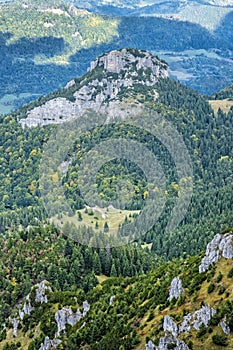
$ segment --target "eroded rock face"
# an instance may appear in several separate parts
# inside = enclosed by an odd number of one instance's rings
[[[110,303],[109,301],[110,306],[112,306],[114,302],[115,298],[115,295],[114,295],[110,297]]]
[[[19,121],[23,127],[34,127],[38,125],[59,124],[78,118],[88,109],[98,110],[102,112],[108,113],[108,108],[110,102],[119,102],[119,95],[123,90],[132,88],[135,85],[153,86],[157,82],[159,78],[164,78],[168,77],[168,69],[167,64],[161,61],[146,51],[123,49],[118,51],[112,51],[100,57],[95,61],[91,63],[91,67],[89,70],[90,77],[84,76],[77,87],[77,89],[73,96],[74,101],[71,101],[64,97],[58,97],[48,101],[42,105],[35,108],[27,112],[27,117]],[[76,81],[72,80],[66,84],[66,89],[72,88]],[[100,69],[100,80],[94,73],[94,69]],[[159,95],[155,90],[152,94],[155,100]],[[91,77],[93,72],[93,79]]]
[[[136,71],[147,68],[151,69],[153,74],[158,77],[163,77],[163,78],[168,76],[167,71],[167,65],[163,63],[155,57],[152,56],[149,52],[143,51],[124,49],[120,50],[114,50],[110,52],[105,54],[97,59],[91,63],[90,71],[94,70],[98,66],[103,67],[106,71],[119,74],[122,70],[127,71],[133,64],[136,68]]]
[[[155,350],[156,349],[155,346],[151,340],[146,344],[146,350]]]
[[[44,343],[42,343],[39,349],[40,350],[47,350],[56,349],[58,345],[62,343],[62,341],[58,339],[52,340],[51,341],[49,337],[46,337],[44,341]]]
[[[227,259],[232,259],[233,257],[233,250],[232,239],[233,235],[229,233],[226,233],[222,235],[221,234],[217,234],[213,239],[207,246],[206,253],[200,264],[199,268],[199,272],[201,273],[207,271],[210,265],[219,261],[220,258],[223,257]]]
[[[19,316],[22,321],[25,315],[30,315],[31,313],[34,309],[34,307],[32,307],[30,298],[30,295],[31,294],[27,295],[25,299],[27,300],[24,302],[23,309],[19,311]]]
[[[180,278],[179,277],[175,277],[172,281],[171,284],[171,288],[170,288],[168,300],[171,301],[173,298],[178,299],[184,292],[184,290],[182,286],[182,282]]]
[[[65,332],[66,326],[67,324],[72,326],[76,324],[77,322],[81,320],[82,317],[86,316],[87,312],[90,310],[90,306],[86,300],[84,303],[83,301],[83,313],[81,313],[79,309],[74,313],[71,308],[67,308],[63,307],[62,309],[57,311],[55,315],[55,319],[57,323],[58,328],[55,338],[59,337],[64,330]]]
[[[52,292],[52,290],[47,281],[45,280],[35,285],[36,296],[34,301],[42,304],[43,303],[47,303],[48,301],[46,293],[47,291]],[[31,299],[31,293],[30,293],[25,297],[26,301],[24,302],[23,309],[22,308],[19,312],[19,316],[22,321],[25,315],[30,315],[34,308],[31,304],[32,300]]]
[[[10,317],[9,321],[12,322],[13,326],[13,336],[17,337],[18,330],[19,320],[14,318],[13,319],[11,318]]]
[[[86,301],[84,301],[83,304],[83,318],[85,316],[90,309],[90,306],[88,302]]]
[[[184,332],[190,332],[192,328],[199,330],[201,325],[203,324],[207,327],[211,318],[216,314],[216,310],[212,308],[209,306],[202,306],[202,308],[196,311],[192,314],[189,314],[185,316],[183,321],[179,328],[179,333]]]
[[[228,325],[226,321],[226,316],[219,324],[219,325],[222,329],[225,334],[228,335],[229,335],[231,331],[229,326]]]
[[[178,327],[175,321],[174,321],[168,316],[164,316],[164,320],[163,327],[164,331],[167,332],[171,333],[172,335],[176,337],[178,334]]]
[[[189,350],[189,349],[186,344],[182,341],[171,335],[168,334],[164,337],[160,338],[159,345],[157,348],[156,346],[156,350],[169,350],[171,344],[175,346],[174,347],[173,350]]]
[[[47,291],[52,292],[52,291],[51,287],[47,284],[47,280],[46,282],[45,280],[38,284],[36,284],[36,293],[35,302],[41,303],[48,303],[48,301],[46,293]]]
[[[189,350],[186,344],[178,338],[179,334],[185,332],[190,332],[194,328],[195,330],[199,330],[201,325],[203,324],[207,327],[211,318],[216,314],[216,310],[215,310],[208,306],[203,306],[202,308],[196,311],[192,315],[191,313],[185,316],[183,322],[178,326],[176,322],[172,320],[169,316],[164,316],[163,329],[165,333],[165,337],[160,338],[159,346],[155,350],[165,350],[169,349],[170,344],[172,344],[176,350]],[[223,326],[225,329],[226,324],[223,324]]]

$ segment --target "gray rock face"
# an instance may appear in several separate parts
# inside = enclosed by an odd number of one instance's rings
[[[152,73],[158,77],[163,77],[163,78],[168,76],[167,71],[167,65],[162,63],[158,59],[154,57],[148,52],[140,52],[140,57],[131,50],[125,49],[120,50],[115,50],[103,55],[96,60],[91,63],[90,71],[94,70],[98,66],[103,67],[106,71],[119,74],[122,70],[127,71],[133,64],[136,65],[136,70],[148,68],[152,70]]]
[[[216,314],[216,310],[215,310],[209,306],[202,306],[202,308],[196,311],[192,314],[189,314],[185,316],[183,321],[179,328],[179,333],[184,332],[188,332],[193,328],[197,330],[199,330],[201,325],[203,324],[207,327],[211,318]]]
[[[46,291],[52,292],[52,291],[51,287],[47,285],[47,280],[46,282],[45,280],[38,284],[36,284],[36,294],[35,301],[42,304],[43,303],[47,303],[48,301],[46,293]]]
[[[176,346],[172,349],[177,350],[189,350],[189,349],[186,344],[182,341],[171,335],[168,334],[164,337],[160,338],[159,345],[160,346],[156,347],[156,350],[169,350],[169,345],[173,344]]]
[[[164,316],[164,319],[163,328],[165,332],[168,332],[171,333],[175,338],[178,334],[178,327],[176,323],[177,322],[175,322],[168,316]]]
[[[76,313],[73,313],[71,308],[62,308],[61,310],[57,311],[55,315],[55,319],[57,323],[58,327],[58,330],[56,334],[56,337],[59,337],[62,331],[63,331],[66,329],[66,325],[68,324],[72,326],[79,321],[82,317],[82,315],[79,309],[78,309]]]
[[[83,301],[83,313],[81,313],[79,309],[74,313],[71,308],[61,308],[63,309],[57,311],[55,315],[55,319],[57,323],[58,328],[55,338],[59,337],[62,331],[65,331],[67,323],[68,324],[72,326],[76,324],[82,317],[86,316],[87,312],[90,310],[90,306],[86,300],[84,303]]]
[[[174,344],[174,349],[179,350],[189,350],[186,344],[178,338],[179,334],[183,332],[190,332],[194,328],[195,330],[199,330],[201,325],[203,324],[207,327],[211,318],[216,314],[216,310],[213,309],[208,306],[204,306],[192,314],[189,314],[185,316],[183,321],[180,326],[168,316],[164,316],[163,330],[165,331],[165,337],[160,338],[159,346],[155,350],[165,350],[169,349],[169,344]],[[222,326],[225,328],[226,324]]]
[[[17,337],[18,330],[19,320],[14,318],[12,319],[13,318],[9,318],[9,321],[12,322],[13,326],[13,336]]]
[[[93,76],[93,80],[84,77],[77,88],[77,90],[74,94],[74,103],[63,97],[59,97],[48,101],[42,105],[34,108],[27,113],[27,117],[19,121],[23,127],[34,127],[38,125],[59,124],[75,119],[89,109],[97,110],[104,109],[105,113],[109,111],[107,107],[111,101],[119,102],[119,95],[124,88],[132,88],[134,84],[139,84],[148,86],[152,86],[157,82],[159,78],[164,78],[168,77],[168,70],[167,65],[156,58],[149,53],[138,51],[138,55],[126,49],[117,51],[113,51],[100,57],[95,61],[91,63],[91,67],[89,71],[92,72],[96,67],[101,68],[103,72],[101,82]],[[76,81],[72,80],[66,85],[67,90],[74,85]],[[155,90],[153,94],[154,99],[158,98],[158,94]],[[118,76],[111,75],[111,73],[118,74]]]
[[[31,294],[27,295],[25,299],[27,300],[24,302],[23,309],[19,311],[19,316],[22,321],[25,315],[30,315],[31,313],[34,309],[34,307],[32,307],[30,299],[30,295]]]
[[[90,309],[90,306],[88,302],[86,301],[84,301],[83,304],[83,310],[84,308],[83,313],[83,317],[87,314]]]
[[[229,233],[226,233],[222,235],[221,234],[217,234],[214,238],[207,246],[206,253],[200,264],[199,268],[199,272],[201,273],[207,271],[210,265],[217,262],[222,257],[223,257],[227,259],[232,259],[233,257],[233,250],[232,239],[233,235]]]
[[[51,287],[47,285],[48,282],[44,280],[44,281],[35,285],[36,291],[35,302],[41,303],[47,303],[48,301],[46,293],[46,291],[48,291],[52,292],[52,291]],[[31,304],[31,293],[28,293],[30,294],[26,296],[26,300],[23,306],[23,309],[19,311],[19,316],[22,321],[25,315],[30,315],[31,313],[34,309]]]
[[[110,303],[109,301],[110,306],[112,306],[114,302],[115,298],[115,295],[114,295],[110,297]]]
[[[230,328],[226,322],[226,316],[219,324],[223,331],[226,335],[229,335],[231,331]]]
[[[56,349],[58,345],[62,343],[62,341],[58,339],[52,340],[47,336],[44,341],[44,343],[42,343],[39,349],[40,350],[47,350]]]
[[[151,340],[146,344],[146,350],[155,350],[155,346]]]
[[[184,293],[184,290],[182,286],[182,282],[180,278],[179,277],[176,277],[172,280],[171,284],[171,288],[170,288],[168,300],[170,301],[174,298],[177,299],[181,296],[180,295]]]

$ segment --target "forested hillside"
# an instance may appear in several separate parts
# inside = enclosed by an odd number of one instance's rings
[[[62,232],[50,225],[40,226],[36,228],[24,229],[20,231],[14,230],[1,237],[0,243],[2,248],[1,253],[0,273],[1,277],[1,286],[0,325],[10,314],[12,309],[19,300],[28,294],[33,285],[40,282],[45,279],[49,281],[59,290],[64,291],[74,291],[80,288],[86,293],[97,285],[98,281],[96,276],[100,276],[100,280],[106,276],[117,276],[128,277],[146,273],[158,264],[162,260],[150,254],[148,249],[137,248],[136,246],[127,246],[123,248],[101,249],[92,249],[75,243],[67,237],[68,233],[72,228],[67,224]]]
[[[179,195],[179,187],[173,161],[162,144],[149,133],[140,131],[128,126],[122,126],[120,122],[114,126],[96,128],[94,132],[82,135],[78,140],[73,151],[76,155],[75,161],[70,164],[68,172],[62,179],[66,197],[79,220],[81,220],[79,210],[85,211],[85,203],[79,195],[78,183],[76,177],[80,162],[90,148],[102,141],[112,138],[119,137],[123,129],[126,140],[132,138],[142,142],[156,154],[163,167],[168,182],[166,196],[166,205],[159,220],[142,240],[148,244],[152,244],[152,250],[158,255],[168,259],[179,256],[185,256],[199,252],[202,248],[216,232],[216,227],[223,229],[230,225],[232,221],[232,149],[231,145],[233,110],[226,114],[219,110],[217,118],[213,112],[207,100],[195,92],[170,79],[160,79],[153,87],[142,85],[127,90],[123,89],[117,99],[121,99],[126,105],[132,98],[164,117],[174,125],[183,138],[192,160],[194,176],[194,191],[191,203],[186,216],[179,227],[174,231],[168,234],[164,234],[172,209]],[[26,116],[27,111],[52,99],[61,96],[72,100],[81,80],[77,79],[74,85],[67,89],[60,90],[24,107],[14,114],[5,117],[1,122],[1,136],[2,166],[0,192],[1,198],[1,232],[11,231],[19,227],[36,226],[38,221],[47,217],[40,199],[39,178],[39,165],[44,146],[54,126],[38,127],[23,129],[17,120]],[[128,162],[111,161],[100,169],[97,185],[102,197],[107,200],[115,198],[117,189],[116,183],[123,178],[132,184],[134,193],[131,201],[128,205],[128,210],[140,210],[144,203],[144,194],[147,189],[146,181],[139,169]],[[106,78],[103,72],[97,67],[82,78],[86,83],[90,82],[98,76],[99,80]],[[93,215],[91,220],[95,226],[90,237],[94,237],[98,223],[94,213],[88,213]],[[159,94],[158,100],[154,100],[154,88]],[[125,220],[130,220],[129,212]]]
[[[218,100],[218,99],[220,100],[227,99],[233,101],[233,85],[232,85],[228,87],[225,87],[227,88],[221,90],[212,96],[213,99]]]
[[[56,283],[63,281],[65,277],[61,270],[66,263],[72,270],[67,274],[70,278],[80,270],[73,265],[82,260],[73,260],[76,247],[66,245],[64,257],[60,257],[58,267],[49,268],[48,278],[52,283],[44,281],[34,286],[27,298],[22,300],[11,313],[10,319],[6,321],[6,328],[1,331],[0,348],[4,350],[26,349],[33,350],[44,349],[47,345],[60,349],[126,350],[135,349],[139,350],[146,349],[160,350],[177,349],[196,350],[202,348],[214,350],[224,348],[231,349],[233,342],[233,319],[232,278],[233,274],[232,263],[232,230],[226,233],[218,234],[211,243],[206,251],[197,256],[179,260],[174,260],[158,267],[146,275],[125,278],[121,277],[109,277],[92,289],[95,284],[90,282],[88,289],[77,289],[74,285],[68,290],[69,282],[65,282],[65,288],[59,287]],[[26,233],[21,233],[18,237],[17,249],[12,247],[6,241],[4,249],[7,256],[7,248],[13,250],[19,250],[26,246],[31,239]],[[13,299],[20,288],[14,271],[14,267],[21,264],[16,260],[8,274],[12,273],[11,290]],[[38,259],[41,264],[40,278],[45,277],[43,269],[44,261],[47,254],[43,251]],[[60,277],[54,279],[55,273],[61,273]],[[85,254],[84,258],[85,262],[90,258]],[[27,291],[31,285],[27,284]],[[27,271],[27,283],[29,279]],[[15,300],[11,300],[12,305]],[[58,241],[62,240],[61,236]]]
[[[0,1],[0,160],[0,350],[200,350],[233,349],[233,233],[232,229],[233,165],[233,76],[232,11],[220,0],[205,0],[164,2],[157,0],[156,6],[161,16],[138,16],[152,13],[155,1],[117,0],[113,3],[80,1],[76,8],[74,0],[48,0]],[[114,9],[111,16],[95,13],[108,13]],[[210,6],[213,11],[206,18]]]

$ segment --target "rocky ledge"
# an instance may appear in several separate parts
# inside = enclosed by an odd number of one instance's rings
[[[134,86],[143,85],[141,86],[151,87],[150,93],[155,100],[159,95],[153,87],[159,79],[168,77],[168,68],[167,64],[148,52],[132,49],[124,49],[109,52],[92,62],[88,73],[76,82],[75,80],[71,80],[66,86],[65,91],[61,94],[58,93],[56,98],[53,98],[27,112],[26,118],[18,120],[23,127],[29,127],[42,126],[50,124],[60,124],[74,119],[83,114],[86,110],[91,109],[106,113],[113,109],[112,103],[120,101],[122,94],[132,92]],[[116,113],[122,109],[115,108]],[[69,95],[69,99],[64,97]]]
[[[199,272],[201,273],[207,271],[210,265],[219,261],[220,258],[223,257],[227,259],[232,259],[233,257],[233,246],[232,241],[233,235],[230,233],[227,233],[223,234],[217,234],[213,239],[207,246],[206,252],[204,258],[203,258],[199,267]]]

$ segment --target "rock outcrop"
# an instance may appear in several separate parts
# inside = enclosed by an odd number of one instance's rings
[[[45,280],[38,284],[36,284],[36,293],[35,302],[40,303],[46,303],[48,302],[48,298],[47,297],[46,292],[52,292],[52,290],[50,286],[49,287],[47,280],[46,282]]]
[[[207,305],[208,306],[203,306],[192,314],[189,313],[188,315],[184,316],[184,319],[182,323],[179,327],[179,333],[184,332],[190,332],[193,327],[195,330],[199,330],[201,325],[203,324],[207,327],[212,317],[216,314],[216,310]]]
[[[181,333],[186,332],[190,332],[192,329],[199,330],[202,324],[203,324],[207,327],[209,324],[211,318],[216,314],[216,310],[215,310],[208,306],[202,306],[202,308],[196,311],[192,315],[191,313],[185,316],[183,322],[178,326],[176,322],[166,315],[164,316],[163,329],[165,333],[165,336],[160,338],[159,345],[155,350],[167,350],[171,348],[178,350],[188,350],[188,346],[181,340],[178,337]],[[221,323],[225,330],[228,330],[225,321]]]
[[[229,335],[231,331],[229,326],[228,325],[226,321],[226,317],[220,321],[219,325],[222,329],[225,334],[228,335]]]
[[[39,349],[40,350],[47,350],[56,349],[58,345],[62,343],[62,341],[58,339],[52,340],[47,336],[44,341],[44,343],[42,343]]]
[[[11,319],[13,318],[9,318],[9,321],[12,323],[13,327],[13,336],[16,337],[17,337],[19,322],[19,320],[15,318]]]
[[[189,349],[185,343],[181,340],[180,340],[173,336],[169,334],[168,334],[161,338],[160,339],[158,347],[156,347],[156,350],[168,350],[172,348],[174,350],[189,350]]]
[[[112,306],[114,302],[115,298],[115,295],[114,295],[110,297],[110,303],[109,301],[110,306]]]
[[[88,74],[83,77],[77,84],[76,90],[74,86],[76,83],[74,79],[66,84],[67,95],[72,88],[72,99],[68,100],[64,95],[59,97],[54,98],[35,108],[27,112],[27,117],[19,120],[23,127],[34,127],[38,125],[59,124],[72,120],[83,114],[88,109],[98,110],[105,113],[112,108],[109,102],[119,102],[119,97],[122,91],[128,89],[128,91],[135,85],[144,85],[152,88],[159,79],[168,77],[168,69],[167,64],[155,57],[148,52],[144,51],[129,49],[123,49],[118,51],[112,51],[98,58],[96,61],[92,62]],[[154,90],[150,89],[154,99],[158,98],[158,93]]]
[[[154,76],[158,78],[161,77],[163,78],[168,76],[167,73],[167,65],[151,55],[149,52],[132,49],[123,49],[121,50],[115,50],[105,54],[101,56],[91,63],[89,71],[93,70],[97,67],[103,67],[103,69],[109,72],[120,74],[122,70],[123,71],[127,71],[134,65],[137,71],[143,69],[149,68]]]
[[[151,340],[146,344],[146,350],[155,350],[156,349],[155,346]]]
[[[168,300],[171,301],[173,298],[178,299],[184,292],[184,290],[182,286],[182,282],[180,278],[178,277],[176,277],[172,280],[170,289],[169,294]]]
[[[56,338],[60,336],[63,331],[65,331],[66,327],[67,324],[71,326],[75,325],[77,322],[81,320],[81,318],[85,317],[87,313],[90,309],[90,305],[87,301],[83,301],[83,314],[79,309],[74,313],[71,308],[67,308],[63,307],[62,309],[57,311],[55,315],[55,319],[57,323],[57,331],[55,337]]]
[[[39,304],[45,303],[49,302],[48,301],[46,293],[47,291],[52,292],[52,290],[47,281],[45,280],[40,283],[36,284],[34,288],[35,288],[35,298],[36,299],[32,300],[32,292],[31,292],[26,296],[25,301],[21,310],[19,310],[19,316],[22,321],[24,317],[26,315],[30,315],[34,308],[31,304],[32,302],[41,303]]]
[[[86,301],[84,301],[83,304],[83,316],[84,318],[90,309],[90,304]]]
[[[22,321],[25,315],[30,315],[31,313],[34,309],[34,307],[32,307],[30,298],[30,294],[26,296],[25,301],[23,305],[23,306],[22,310],[19,310],[19,316]]]
[[[82,315],[79,309],[74,314],[71,308],[62,308],[62,309],[57,311],[55,315],[55,319],[57,323],[58,329],[56,335],[56,337],[59,337],[61,333],[61,332],[65,330],[67,324],[72,326],[79,321],[82,317]]]
[[[220,258],[223,257],[227,259],[232,259],[233,257],[233,248],[232,241],[233,235],[230,233],[226,233],[224,234],[217,234],[213,239],[207,246],[206,253],[200,264],[199,268],[199,272],[201,273],[207,271],[210,265],[219,261]]]
[[[171,333],[175,338],[178,334],[178,327],[175,321],[174,321],[168,316],[164,316],[163,331]]]

